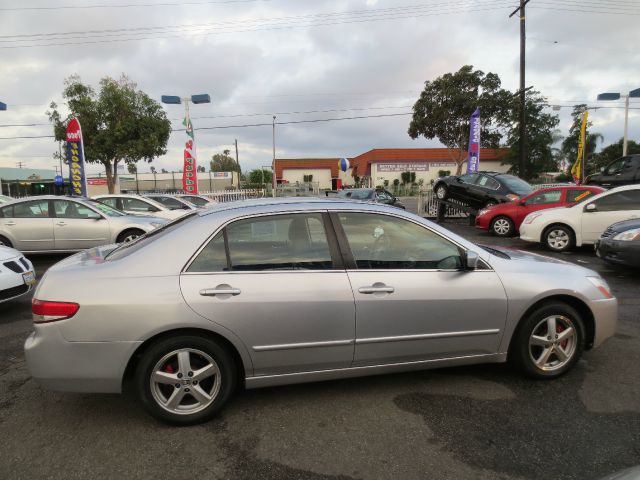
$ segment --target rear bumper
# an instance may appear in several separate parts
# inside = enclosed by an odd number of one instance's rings
[[[625,266],[640,267],[640,242],[634,241],[618,241],[608,238],[597,241],[595,246],[597,255],[603,260],[609,263]]]
[[[25,341],[25,355],[28,368],[33,378],[41,385],[52,390],[78,392],[113,393],[121,392],[123,375],[127,364],[133,353],[141,342],[68,342],[63,338],[56,324],[36,325],[35,330]]]
[[[613,298],[614,299],[608,299],[593,301],[589,304],[595,319],[595,333],[593,346],[597,347],[602,344],[605,340],[613,336],[616,330],[618,319],[618,304],[617,299]]]

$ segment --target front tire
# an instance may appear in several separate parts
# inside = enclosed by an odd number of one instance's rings
[[[435,187],[434,193],[439,200],[446,200],[448,195],[448,188],[443,184],[441,184]]]
[[[579,313],[567,304],[560,302],[550,302],[541,306],[526,317],[522,322],[513,338],[510,353],[510,359],[528,376],[539,379],[553,379],[561,376],[573,368],[584,350],[585,338],[584,323]]]
[[[236,366],[231,355],[226,348],[214,340],[198,336],[186,335],[161,340],[145,352],[136,369],[135,379],[137,396],[146,410],[154,417],[164,422],[176,425],[193,425],[207,421],[220,411],[227,402],[235,389],[237,382]]]
[[[132,241],[146,233],[142,230],[136,229],[130,229],[121,233],[117,238],[116,243],[126,243]]]
[[[492,220],[490,229],[494,234],[501,237],[505,237],[513,235],[515,230],[515,226],[512,220],[505,216],[499,216]]]
[[[570,228],[563,225],[552,225],[545,230],[542,236],[543,243],[550,251],[561,252],[570,250],[575,244],[575,239],[573,231]]]

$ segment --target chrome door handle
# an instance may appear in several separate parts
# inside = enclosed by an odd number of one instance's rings
[[[358,289],[359,293],[365,294],[382,293],[392,293],[395,291],[394,287],[384,286],[370,286],[366,287],[361,287]]]
[[[56,223],[56,225],[61,226],[65,226],[68,224],[65,222],[61,222],[63,221]]]
[[[211,289],[203,289],[198,292],[202,296],[230,295],[236,296],[240,294],[242,290],[235,288],[215,288]]]
[[[12,221],[10,222],[5,222],[5,225],[10,226],[14,226],[16,223]]]

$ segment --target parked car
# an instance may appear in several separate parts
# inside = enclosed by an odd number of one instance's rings
[[[587,177],[585,183],[592,185],[600,185],[609,188],[631,184],[640,184],[640,154],[626,156],[615,160],[606,166],[602,168],[600,173]]]
[[[11,197],[3,195],[0,195],[0,205],[3,204],[14,201],[15,199]]]
[[[160,419],[180,425],[205,421],[222,408],[238,384],[251,388],[465,364],[512,361],[534,378],[556,378],[572,368],[583,352],[615,334],[618,303],[599,274],[583,267],[517,251],[507,253],[474,244],[421,217],[390,206],[336,199],[282,198],[233,202],[194,212],[135,241],[116,247],[102,247],[71,256],[50,268],[33,296],[34,331],[25,342],[26,362],[33,378],[50,389],[80,392],[118,392],[130,386],[149,412]]]
[[[570,207],[563,207],[534,212],[526,216],[520,227],[520,238],[526,241],[543,243],[549,249],[555,251],[563,251],[586,244],[594,244],[609,225],[621,221],[640,217],[640,185],[629,185],[603,192],[583,202]]]
[[[180,198],[189,202],[198,207],[207,208],[217,204],[218,202],[212,199],[202,195],[186,194],[177,194],[176,197]]]
[[[385,190],[370,188],[358,188],[354,189],[345,189],[338,192],[338,198],[365,201],[369,201],[384,204],[391,205],[398,208],[405,209],[405,207],[396,196]]]
[[[488,207],[479,211],[475,221],[476,228],[487,230],[499,236],[509,236],[517,234],[521,223],[528,214],[535,211],[569,205],[573,205],[606,190],[596,186],[558,186],[538,190],[514,202],[504,203]]]
[[[0,246],[0,303],[16,298],[29,292],[36,282],[35,272],[32,263],[17,250],[4,246]]]
[[[197,208],[194,204],[187,201],[174,195],[164,194],[157,194],[148,194],[144,195],[144,198],[149,198],[163,205],[171,210],[194,210]]]
[[[24,252],[63,252],[76,251],[100,245],[127,242],[132,240],[165,224],[166,220],[158,218],[126,215],[99,202],[84,198],[47,195],[21,199],[0,207],[0,245],[12,247]]]
[[[173,220],[187,213],[185,210],[173,210],[158,202],[152,199],[138,195],[130,194],[110,194],[106,195],[97,195],[92,198],[98,201],[113,208],[129,214],[150,216]]]
[[[607,228],[596,243],[596,254],[605,261],[611,264],[634,267],[640,267],[640,219],[634,219],[616,223]]]
[[[434,193],[439,200],[445,200],[454,199],[465,203],[477,209],[516,200],[531,193],[533,189],[527,182],[515,176],[503,173],[491,172],[467,173],[460,176],[449,176],[438,179],[434,185]]]

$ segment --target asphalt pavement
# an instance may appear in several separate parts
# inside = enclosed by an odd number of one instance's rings
[[[30,378],[24,362],[23,343],[32,328],[29,297],[0,305],[0,479],[72,478],[253,479],[544,479],[595,479],[640,462],[640,273],[609,267],[595,257],[589,247],[572,253],[551,255],[599,271],[609,283],[620,302],[620,323],[616,336],[597,349],[586,353],[573,371],[556,381],[531,381],[505,365],[481,365],[239,392],[220,416],[207,424],[185,428],[168,427],[147,416],[132,398],[116,395],[56,393],[42,389]],[[480,244],[510,246],[548,255],[542,248],[516,239],[499,239],[468,226],[463,219],[445,223],[450,229]],[[39,278],[60,256],[32,256]]]

